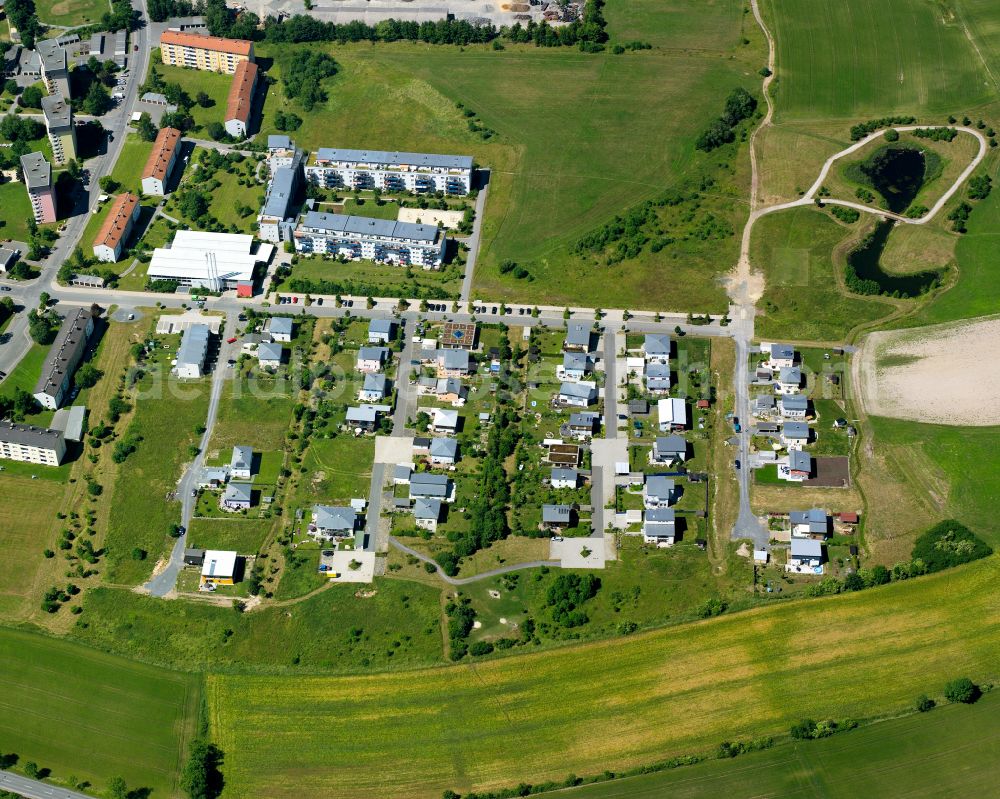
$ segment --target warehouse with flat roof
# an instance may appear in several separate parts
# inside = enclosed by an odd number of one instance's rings
[[[147,272],[149,280],[175,280],[180,285],[219,291],[237,288],[237,283],[252,281],[256,263],[270,259],[273,247],[269,245],[262,245],[253,253],[253,239],[251,235],[178,230],[169,248],[155,248]]]

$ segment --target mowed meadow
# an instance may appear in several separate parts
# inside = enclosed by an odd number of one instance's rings
[[[906,710],[920,692],[936,693],[946,680],[962,673],[984,681],[999,677],[1000,623],[994,587],[1000,572],[1000,558],[994,557],[956,570],[879,589],[755,611],[632,638],[456,667],[348,678],[307,677],[295,679],[218,675],[206,678],[212,736],[227,753],[227,797],[294,797],[324,793],[341,797],[439,797],[447,787],[461,792],[603,771],[711,749],[722,740],[781,733],[802,716],[843,719]]]
[[[277,132],[272,124],[277,110],[293,111],[305,120],[293,137],[305,149],[332,146],[470,154],[491,173],[480,260],[476,268],[476,292],[516,299],[615,307],[681,308],[724,305],[724,294],[713,278],[731,268],[736,256],[724,249],[708,271],[658,257],[601,268],[585,265],[570,250],[580,238],[631,207],[692,176],[707,158],[694,149],[694,138],[721,112],[727,95],[738,86],[759,90],[758,70],[765,59],[762,33],[746,20],[739,0],[672,0],[658,4],[646,1],[634,8],[608,4],[609,25],[615,39],[650,41],[655,49],[640,52],[585,54],[573,48],[541,48],[508,44],[504,50],[411,44],[324,46],[339,64],[339,73],[324,84],[330,99],[310,114],[284,98],[280,80],[288,50],[263,44],[260,57],[273,60],[268,73],[280,79],[269,91],[263,114],[262,134]],[[530,266],[533,281],[519,280],[498,271],[505,258]],[[466,110],[497,135],[487,141],[468,130]],[[744,206],[733,207],[732,227],[742,224]],[[741,196],[749,186],[748,175],[739,174]]]
[[[65,783],[70,776],[91,782],[93,790],[102,790],[112,776],[123,776],[131,789],[149,789],[155,798],[177,795],[177,780],[186,747],[194,733],[201,694],[201,676],[162,670],[97,652],[86,647],[0,627],[0,752],[18,754],[20,767],[30,760],[51,771],[52,782]]]

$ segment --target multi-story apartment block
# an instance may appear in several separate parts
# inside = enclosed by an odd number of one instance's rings
[[[125,244],[140,213],[139,198],[131,193],[123,193],[116,198],[93,244],[94,255],[99,261],[111,263],[117,262],[121,256]]]
[[[43,407],[54,410],[60,407],[65,396],[69,391],[73,375],[86,349],[88,341],[94,329],[94,319],[90,309],[81,308],[66,317],[49,352],[33,394],[35,398]]]
[[[238,64],[233,79],[228,97],[226,115],[224,123],[225,131],[234,137],[241,139],[247,135],[258,76],[258,66],[247,59]]]
[[[63,434],[55,430],[0,421],[0,458],[51,466],[58,466],[64,456],[66,448]]]
[[[35,221],[41,224],[55,222],[57,218],[56,211],[56,202],[51,179],[51,167],[40,152],[32,152],[21,157],[21,166]]]
[[[258,218],[259,231],[258,235],[260,239],[271,242],[292,241],[295,225],[295,219],[292,212],[302,172],[303,154],[299,150],[292,159],[290,165],[281,167],[274,171],[268,186],[264,204]]]
[[[41,104],[53,153],[54,163],[59,164],[64,164],[77,157],[76,138],[72,110],[61,94],[42,97]]]
[[[164,64],[224,73],[234,75],[241,61],[254,61],[253,41],[229,39],[189,32],[184,32],[167,29],[161,36],[160,43],[161,57]]]
[[[341,256],[354,260],[371,260],[381,263],[422,266],[425,270],[440,268],[445,255],[446,239],[443,231],[434,226],[354,216],[309,211],[293,233],[296,251],[303,253],[319,253]]]
[[[272,175],[279,169],[283,167],[291,166],[294,159],[298,156],[299,152],[294,143],[289,136],[281,134],[272,134],[267,137],[267,148],[268,156],[267,161],[269,170]]]
[[[143,193],[149,195],[163,196],[166,192],[166,185],[170,174],[176,161],[181,139],[181,132],[175,128],[165,127],[159,131],[141,178],[141,188]]]
[[[36,42],[36,48],[41,64],[41,76],[50,95],[58,94],[67,98],[71,97],[67,52],[60,42],[54,39],[49,39]]]
[[[305,169],[307,179],[320,186],[331,189],[378,189],[382,191],[406,191],[418,193],[441,192],[460,195],[468,194],[471,188],[473,161],[471,156],[461,156],[331,148],[320,148]]]

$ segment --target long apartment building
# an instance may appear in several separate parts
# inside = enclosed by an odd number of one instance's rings
[[[234,75],[241,61],[254,61],[253,41],[229,39],[190,32],[167,29],[161,36],[160,42],[161,58],[164,64],[217,72]]]
[[[54,410],[59,408],[70,388],[73,375],[86,349],[88,341],[94,329],[94,319],[90,310],[81,308],[66,317],[44,363],[40,377],[33,394],[35,398],[43,407]]]
[[[238,64],[233,79],[228,97],[226,116],[224,122],[224,128],[229,135],[239,139],[245,138],[248,132],[249,124],[258,77],[258,66],[250,60],[244,60]]]
[[[141,189],[144,194],[162,196],[166,194],[166,186],[171,172],[177,159],[181,137],[181,132],[174,128],[164,127],[158,133],[141,178]]]
[[[110,263],[116,262],[120,259],[122,252],[135,223],[139,219],[140,209],[139,198],[131,193],[123,193],[116,197],[108,214],[93,244],[93,254],[100,261]]]
[[[42,97],[41,105],[45,120],[49,139],[52,147],[54,162],[58,164],[64,164],[69,161],[77,158],[77,146],[72,109],[61,94]]]
[[[258,218],[259,231],[258,235],[260,239],[271,242],[292,241],[295,228],[295,219],[292,212],[300,182],[302,171],[301,164],[305,154],[298,150],[289,165],[280,167],[274,171],[268,185],[264,204]]]
[[[58,94],[69,99],[71,95],[69,77],[68,59],[65,47],[55,39],[48,39],[36,42],[36,49],[40,62],[40,73],[49,94],[54,95]]]
[[[330,189],[401,191],[420,193],[442,192],[457,195],[466,195],[471,191],[473,160],[471,156],[463,156],[332,148],[319,148],[305,169],[306,178],[316,185]]]
[[[53,188],[51,172],[51,166],[40,152],[34,152],[21,156],[20,162],[23,175],[33,214],[34,220],[40,224],[55,222],[57,218],[56,209],[56,200]]]
[[[0,458],[49,466],[58,466],[65,454],[66,449],[65,440],[62,432],[50,429],[5,422],[0,422]]]
[[[356,216],[309,211],[294,231],[295,250],[301,253],[318,253],[344,257],[354,260],[364,260],[401,265],[416,265],[428,269],[439,269],[445,257],[446,239],[444,232],[435,226]]]

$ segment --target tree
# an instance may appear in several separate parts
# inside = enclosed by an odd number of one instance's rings
[[[223,785],[223,779],[219,769],[223,759],[223,752],[215,745],[200,739],[192,743],[188,759],[181,776],[181,786],[190,799],[212,799],[220,795]]]
[[[230,138],[223,124],[216,120],[210,123],[209,123],[206,130],[209,136],[216,141],[223,141]]]
[[[109,780],[108,787],[108,794],[111,799],[128,799],[129,792],[124,778],[120,776],[114,776]]]
[[[143,112],[136,124],[137,133],[143,141],[151,142],[155,140],[158,132],[157,128],[153,123],[150,116],[147,112]]]
[[[102,191],[106,193],[115,193],[120,188],[120,184],[109,175],[105,175],[100,178],[99,185]]]
[[[26,107],[39,109],[41,106],[42,92],[39,87],[33,85],[24,88],[20,96],[20,102],[22,106]]]
[[[911,555],[912,561],[921,561],[928,573],[934,572],[982,558],[992,554],[992,549],[969,529],[956,520],[946,520],[934,526],[916,540]]]
[[[196,96],[196,103],[203,108],[209,108],[215,104],[213,99],[204,91],[199,91]]]
[[[884,132],[884,139],[888,142],[895,142],[899,140],[899,133],[894,128],[890,128]]]
[[[934,708],[936,704],[935,701],[924,694],[921,694],[917,699],[915,705],[916,709],[920,712],[927,712]]]
[[[52,343],[56,335],[59,323],[53,324],[53,320],[48,313],[41,314],[36,310],[31,310],[28,315],[29,327],[29,334],[36,343],[44,345]]]
[[[979,687],[972,682],[967,676],[950,681],[945,688],[945,696],[949,702],[971,704],[977,701],[981,694]]]
[[[98,81],[92,82],[82,105],[84,111],[89,114],[95,116],[101,116],[108,112],[112,105],[111,98],[106,88]]]
[[[184,216],[192,220],[196,221],[200,219],[207,213],[209,206],[209,202],[206,196],[201,192],[189,189],[183,193],[178,203],[179,209]]]
[[[19,89],[18,85],[15,80],[11,79],[5,80],[3,91],[8,94],[12,96],[16,95]]]
[[[29,761],[24,764],[24,773],[31,779],[38,779],[40,771],[38,764],[33,761]]]
[[[89,388],[95,385],[98,381],[103,376],[103,372],[90,363],[84,363],[77,371],[74,378],[75,384],[79,389]]]

